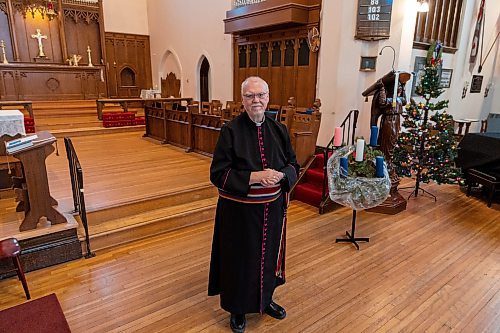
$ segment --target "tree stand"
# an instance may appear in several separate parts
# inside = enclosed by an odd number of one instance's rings
[[[350,234],[347,230],[346,233],[346,237],[348,238],[338,238],[336,239],[336,243],[343,242],[348,242],[353,244],[356,246],[357,250],[359,250],[359,246],[357,242],[369,242],[369,238],[368,237],[358,238],[355,237],[356,221],[356,215],[357,211],[353,209],[352,222],[351,228],[351,232]]]

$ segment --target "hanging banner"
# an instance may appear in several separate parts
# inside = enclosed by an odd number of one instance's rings
[[[481,29],[484,18],[484,8],[485,0],[481,0],[476,24],[473,38],[471,52],[469,61],[470,65],[470,71],[472,72],[473,68],[474,68],[479,50],[479,46],[481,35]]]

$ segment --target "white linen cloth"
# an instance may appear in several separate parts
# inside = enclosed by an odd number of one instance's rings
[[[22,112],[18,110],[0,110],[0,136],[7,135],[14,136],[18,134],[26,135],[24,124],[24,116]]]

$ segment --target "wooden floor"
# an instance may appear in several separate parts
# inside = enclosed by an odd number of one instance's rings
[[[314,208],[293,201],[289,214],[287,253],[287,283],[276,291],[275,300],[287,308],[288,316],[282,321],[255,314],[248,316],[247,332],[500,332],[500,207],[497,203],[491,208],[476,198],[468,198],[455,186],[447,185],[426,187],[438,196],[437,204],[425,196],[411,199],[405,212],[392,216],[363,212],[358,213],[358,235],[371,237],[369,243],[362,244],[360,252],[347,244],[336,244],[334,240],[350,228],[351,211],[345,209],[319,216]],[[213,223],[207,222],[102,252],[92,259],[84,259],[26,274],[33,298],[56,292],[73,332],[228,332],[228,314],[220,309],[218,297],[207,297],[207,283]],[[24,302],[21,285],[15,278],[0,281],[0,310]]]
[[[127,208],[120,208],[125,204],[178,193],[190,189],[209,186],[209,174],[210,158],[194,153],[186,154],[184,150],[170,145],[160,145],[158,141],[142,138],[144,131],[140,131],[88,136],[79,136],[72,139],[76,151],[84,173],[85,196],[86,208],[89,213],[111,207],[119,207],[124,213]],[[51,154],[46,161],[50,190],[51,194],[59,203],[58,209],[64,213],[70,213],[73,209],[73,203],[68,163],[63,139],[58,139],[59,155]],[[16,204],[14,197],[0,199],[0,239],[14,236],[27,239],[28,233],[19,234],[19,225],[24,217],[23,213],[15,213]],[[53,232],[69,225],[58,225],[50,227],[36,229],[37,235]]]
[[[92,210],[102,207],[139,199],[161,193],[177,192],[184,189],[209,183],[209,174],[210,158],[197,154],[186,154],[184,150],[170,145],[160,145],[158,141],[142,138],[143,131],[136,132],[78,137],[72,139],[76,151],[84,172],[85,198],[87,209]],[[71,188],[67,160],[64,149],[64,140],[58,139],[60,156],[53,154],[47,159],[47,166],[51,195],[63,205],[63,210],[71,209],[72,201]]]

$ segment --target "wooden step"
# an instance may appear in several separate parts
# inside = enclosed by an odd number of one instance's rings
[[[132,132],[136,132],[140,136],[145,133],[145,125],[137,125],[135,126],[129,126],[117,127],[105,128],[101,126],[96,127],[73,128],[50,130],[51,134],[58,138],[71,137],[94,136],[94,135],[111,134],[123,133]]]
[[[216,196],[211,198],[204,199],[164,208],[157,209],[125,217],[115,219],[96,225],[89,224],[89,230],[91,246],[93,251],[99,250],[127,243],[141,239],[147,238],[174,230],[214,219],[217,200]],[[84,237],[83,228],[79,228],[79,239],[84,243]]]
[[[152,196],[144,197],[135,199],[131,198],[128,202],[120,202],[120,204],[106,207],[96,207],[92,210],[87,212],[87,218],[90,225],[97,225],[108,221],[114,219],[124,218],[131,215],[145,213],[163,207],[169,207],[212,198],[217,197],[217,189],[212,185],[208,183],[202,185],[172,192],[159,193]]]

